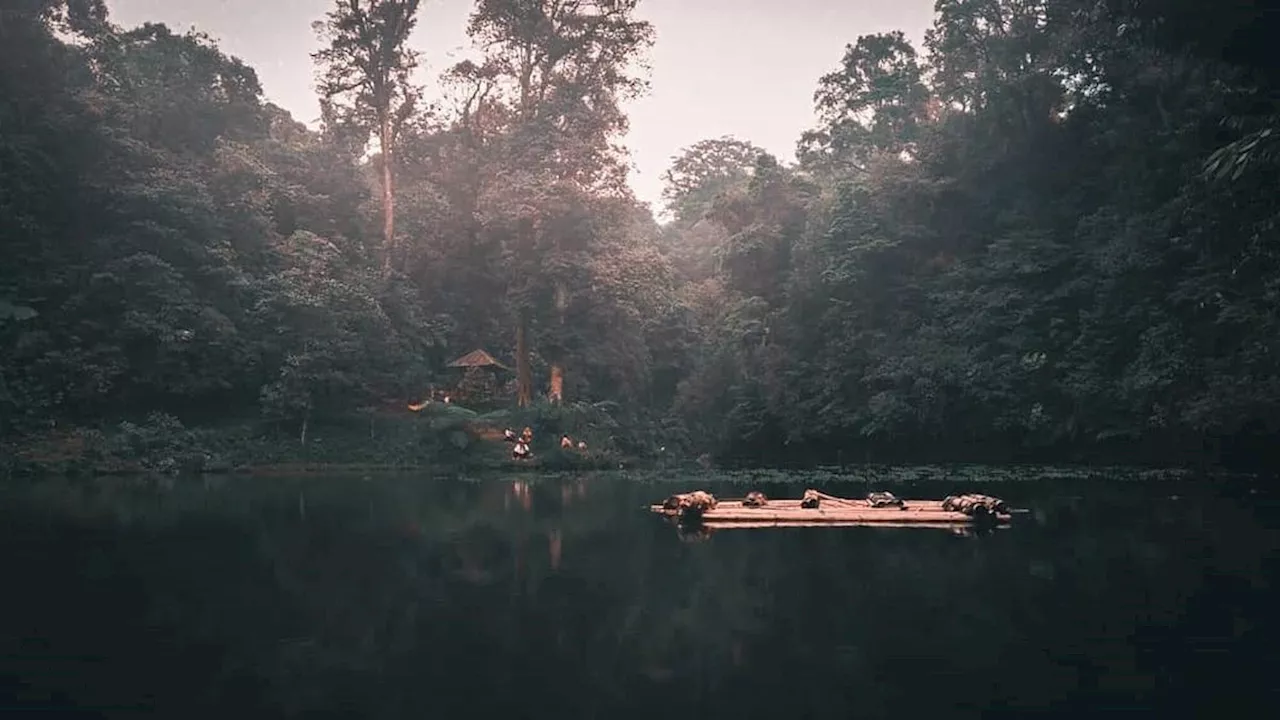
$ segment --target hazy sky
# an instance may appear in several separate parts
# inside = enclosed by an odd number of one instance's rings
[[[657,40],[649,54],[651,93],[628,106],[632,129],[626,139],[633,165],[631,184],[640,199],[657,205],[661,189],[660,175],[680,149],[704,138],[732,135],[751,141],[789,162],[800,133],[813,125],[812,95],[818,78],[838,65],[844,47],[859,35],[901,29],[917,46],[931,20],[934,0],[641,0],[638,13],[655,25]],[[311,125],[319,114],[314,88],[314,70],[309,54],[319,46],[310,25],[328,10],[334,0],[107,0],[115,22],[125,26],[158,20],[181,32],[193,27],[216,38],[223,50],[256,68],[267,97]],[[433,79],[470,48],[464,25],[475,0],[423,0],[417,30],[411,43],[420,51],[427,79]]]

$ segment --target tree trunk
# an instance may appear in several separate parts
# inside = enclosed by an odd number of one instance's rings
[[[527,339],[527,319],[522,311],[517,323],[516,346],[517,388],[517,403],[519,407],[526,407],[530,405],[532,400],[532,377]]]
[[[568,299],[568,292],[563,281],[558,281],[555,286],[554,299],[558,317],[560,338],[557,338],[555,355],[563,358],[563,338],[565,319],[565,315]],[[563,378],[564,370],[563,365],[558,358],[552,362],[550,370],[549,387],[549,401],[554,404],[560,404],[563,397]]]
[[[382,162],[382,200],[383,210],[384,270],[390,269],[392,255],[394,247],[394,164],[392,130],[389,118],[384,118],[381,123],[381,127],[379,141],[381,146]]]
[[[550,382],[549,399],[552,404],[561,404],[563,393],[563,367],[558,363],[552,363],[550,370]]]

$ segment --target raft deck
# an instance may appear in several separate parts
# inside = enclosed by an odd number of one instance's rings
[[[860,500],[824,498],[818,508],[802,508],[800,500],[785,499],[771,500],[763,507],[751,507],[742,505],[742,498],[720,500],[715,508],[702,513],[700,523],[711,526],[743,525],[755,527],[837,525],[863,525],[939,527],[953,528],[972,525],[977,519],[963,512],[944,510],[940,500],[904,500],[904,506],[871,507],[866,501]],[[681,511],[658,504],[651,506],[651,511],[672,518],[680,517]],[[986,521],[1005,525],[1012,520],[1009,514],[996,514],[988,517]]]
[[[965,522],[887,522],[878,520],[870,522],[846,521],[798,521],[724,522],[708,522],[698,525],[701,529],[718,532],[729,530],[771,529],[812,528],[836,529],[845,528],[914,529],[924,529],[943,530],[958,534],[968,533],[974,530],[976,524],[970,519]],[[991,526],[991,529],[1009,529],[1012,525],[1005,523]]]

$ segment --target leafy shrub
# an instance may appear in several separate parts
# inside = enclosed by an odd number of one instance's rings
[[[109,437],[103,447],[104,454],[117,462],[128,465],[136,465],[142,469],[157,472],[200,471],[216,463],[216,459],[203,440],[201,433],[186,428],[178,418],[162,412],[154,412],[147,415],[141,424],[125,421],[118,426],[118,432]]]

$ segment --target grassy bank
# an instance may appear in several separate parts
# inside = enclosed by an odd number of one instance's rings
[[[14,477],[48,474],[92,475],[146,473],[181,474],[222,473],[274,475],[309,473],[410,471],[423,469],[463,471],[525,467],[532,469],[604,469],[647,464],[655,456],[645,427],[617,423],[608,407],[583,404],[494,410],[483,413],[454,405],[432,404],[418,412],[392,412],[310,419],[305,425],[251,419],[190,427],[172,415],[154,413],[144,418],[93,427],[63,427],[10,439],[1,448],[0,475]],[[516,463],[510,459],[510,446],[501,439],[504,427],[518,431],[527,426],[534,430],[534,460]],[[558,441],[563,433],[588,444],[585,450],[560,450]]]

